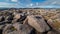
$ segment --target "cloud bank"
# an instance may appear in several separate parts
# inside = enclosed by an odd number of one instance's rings
[[[6,0],[6,1],[2,0],[2,1],[4,1],[4,2],[0,2],[0,7],[7,7],[7,8],[12,8],[13,7],[13,8],[60,8],[60,0],[47,0],[43,2],[40,1],[40,2],[36,2],[36,1],[33,2],[33,1],[30,0]],[[1,1],[1,0],[0,0]],[[35,3],[34,3],[35,2]]]

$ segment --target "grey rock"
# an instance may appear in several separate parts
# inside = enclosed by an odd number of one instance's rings
[[[34,32],[37,34],[43,34],[43,33],[36,31]],[[44,32],[44,34],[45,34],[45,33]]]
[[[15,27],[18,31],[20,34],[30,34],[33,29],[32,27],[26,24],[20,24],[16,23],[12,26],[16,26]]]
[[[0,16],[0,22],[3,21],[4,21],[4,17],[2,16]]]
[[[3,29],[5,25],[0,25],[0,29]]]
[[[4,28],[3,33],[4,34],[30,34],[30,32],[31,32],[33,28],[32,28],[28,25],[16,23],[12,24],[14,25],[10,24],[9,26],[9,24]],[[13,28],[14,26],[13,30],[11,29],[13,25]]]
[[[47,34],[60,34],[59,32],[55,31],[51,30],[53,31],[48,31]]]
[[[7,16],[5,20],[13,20],[13,16],[12,15],[8,15],[10,16]]]

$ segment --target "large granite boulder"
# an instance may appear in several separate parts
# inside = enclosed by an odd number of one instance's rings
[[[60,11],[54,11],[42,12],[41,10],[41,14],[47,22],[52,28],[53,29],[59,32],[60,32]]]
[[[27,17],[28,19],[28,24],[34,28],[39,32],[44,32],[50,30],[49,26],[47,24],[44,20],[41,15],[37,16],[32,15]]]

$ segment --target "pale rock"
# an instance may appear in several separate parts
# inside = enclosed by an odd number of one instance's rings
[[[29,16],[27,17],[28,19],[28,24],[34,28],[39,32],[44,32],[50,30],[49,26],[47,24],[44,20],[41,15],[37,16],[31,15],[33,16]]]

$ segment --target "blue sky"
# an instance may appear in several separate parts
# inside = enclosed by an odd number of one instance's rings
[[[0,7],[10,8],[14,7],[12,8],[38,8],[36,7],[41,8],[60,8],[60,0],[0,0]]]

